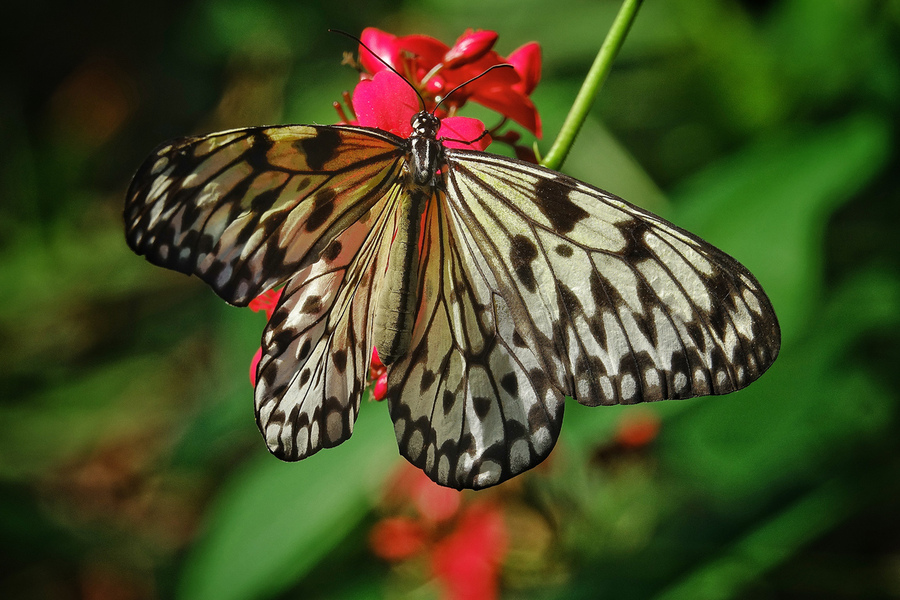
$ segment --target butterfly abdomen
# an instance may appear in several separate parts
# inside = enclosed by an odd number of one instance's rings
[[[421,225],[421,216],[430,195],[429,188],[414,188],[399,200],[397,232],[390,249],[388,264],[376,301],[374,316],[374,345],[383,364],[388,365],[405,355],[409,351],[416,314],[419,258],[419,241]]]

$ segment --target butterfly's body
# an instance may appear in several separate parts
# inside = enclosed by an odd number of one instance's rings
[[[417,305],[419,253],[419,241],[421,229],[421,217],[432,194],[431,190],[413,188],[398,204],[398,227],[384,276],[384,285],[374,307],[374,321],[373,342],[382,363],[386,365],[392,364],[409,350]]]
[[[400,358],[409,350],[417,305],[419,253],[419,242],[421,230],[421,217],[429,200],[435,196],[438,185],[436,174],[443,157],[443,148],[436,138],[440,121],[428,112],[421,112],[416,117],[413,125],[414,133],[406,142],[407,151],[402,175],[406,192],[398,204],[397,232],[389,255],[384,286],[374,308],[374,323],[373,342],[382,363],[387,366]]]
[[[283,295],[264,333],[256,394],[257,421],[272,453],[292,461],[345,441],[352,432],[374,347],[388,366],[387,399],[401,453],[439,483],[458,488],[491,486],[536,465],[550,453],[559,433],[565,396],[591,406],[727,393],[744,387],[768,369],[778,353],[780,333],[773,309],[758,283],[740,263],[693,235],[606,192],[542,167],[490,154],[445,147],[437,138],[437,118],[420,112],[417,131],[407,140],[377,129],[346,126],[290,126],[245,129],[174,141],[158,149],[137,173],[128,194],[125,215],[129,245],[152,262],[201,277],[229,302],[242,306],[266,290],[284,284]]]

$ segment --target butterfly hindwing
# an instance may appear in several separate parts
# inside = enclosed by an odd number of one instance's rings
[[[468,225],[448,205],[443,193],[438,193],[425,216],[419,293],[420,303],[410,353],[390,368],[386,394],[401,453],[440,484],[457,488],[480,488],[494,485],[542,461],[554,447],[561,423],[564,394],[545,377],[534,349],[517,336],[513,314],[497,290],[494,273],[485,259],[483,248],[473,243]]]
[[[350,437],[366,382],[371,354],[372,306],[377,288],[378,274],[383,272],[390,253],[390,230],[400,187],[395,183],[365,216],[339,235],[328,245],[318,261],[294,277],[284,289],[279,303],[264,332],[255,395],[257,422],[271,452],[284,460],[300,460],[323,448],[335,446]]]

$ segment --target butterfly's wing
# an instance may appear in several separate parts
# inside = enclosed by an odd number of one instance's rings
[[[326,249],[321,259],[290,280],[264,332],[255,395],[257,422],[271,452],[283,460],[302,460],[322,448],[336,446],[350,437],[366,382],[372,350],[373,307],[387,265],[397,213],[396,206],[404,188],[396,181],[369,212],[338,236]]]
[[[446,191],[426,232],[421,304],[410,355],[390,370],[388,385],[391,413],[402,454],[444,486],[476,488],[496,484],[539,463],[552,449],[560,428],[564,396],[572,396],[584,405],[623,404],[733,392],[751,383],[773,363],[780,345],[780,332],[772,306],[754,277],[734,259],[695,236],[612,195],[547,169],[483,153],[447,150]]]
[[[418,298],[420,302],[409,353],[389,367],[386,396],[401,454],[441,485],[458,488],[480,488],[495,484],[540,462],[551,450],[558,436],[565,393],[542,373],[542,367],[532,349],[516,346],[515,322],[516,318],[498,292],[499,288],[481,248],[472,244],[471,233],[457,210],[452,209],[440,191],[424,215]]]
[[[171,142],[160,147],[137,172],[129,191],[125,212],[127,240],[131,247],[153,263],[201,277],[227,301],[242,306],[264,291],[287,281],[279,303],[263,334],[263,351],[255,394],[257,421],[271,451],[282,459],[297,460],[344,441],[351,433],[368,370],[370,329],[369,305],[374,274],[385,267],[378,258],[388,256],[384,242],[400,187],[398,181],[405,154],[400,138],[376,130],[347,127],[286,126],[237,130]]]
[[[128,191],[125,210],[126,239],[133,250],[155,264],[202,278],[226,301],[243,307],[261,293],[277,286],[317,261],[331,240],[363,216],[382,197],[395,178],[403,155],[400,138],[360,128],[325,126],[280,126],[238,129],[199,137],[184,138],[163,144],[141,165]]]

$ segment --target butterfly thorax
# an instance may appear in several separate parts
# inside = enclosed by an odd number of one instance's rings
[[[430,186],[434,180],[435,174],[443,157],[443,146],[437,139],[437,133],[440,127],[440,120],[434,115],[423,110],[412,118],[411,124],[414,130],[409,139],[408,168],[412,183],[418,186]]]

